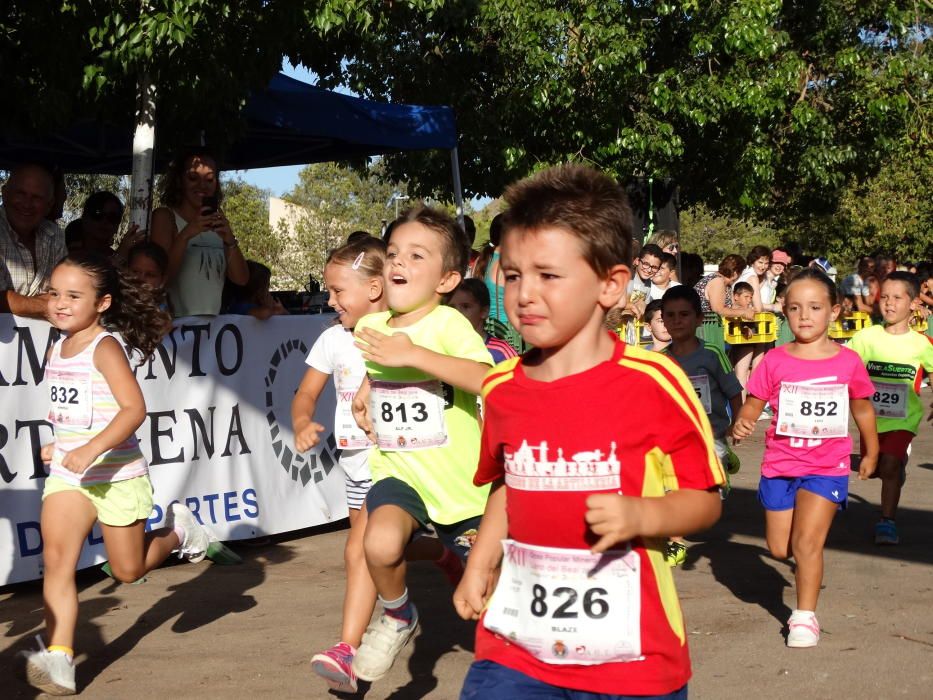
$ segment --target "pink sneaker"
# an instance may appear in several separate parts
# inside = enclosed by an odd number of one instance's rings
[[[347,643],[341,642],[328,649],[313,656],[311,660],[311,667],[314,672],[325,679],[334,691],[352,693],[357,692],[357,678],[352,669],[352,663],[356,650]]]

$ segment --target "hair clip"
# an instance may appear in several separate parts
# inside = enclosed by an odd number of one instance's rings
[[[363,261],[366,252],[361,252],[356,258],[352,264],[351,269],[355,270],[359,269]]]

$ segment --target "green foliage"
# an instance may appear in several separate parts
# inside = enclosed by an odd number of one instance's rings
[[[209,0],[9,0],[0,16],[0,65],[4,103],[0,123],[5,131],[32,131],[64,126],[79,116],[123,122],[134,106],[137,77],[146,72],[157,89],[157,118],[161,148],[172,150],[180,145],[197,143],[203,130],[212,146],[221,149],[243,131],[239,113],[251,89],[263,87],[281,66],[283,55],[293,55],[297,46],[308,46],[306,54],[328,70],[338,69],[347,45],[356,45],[358,34],[389,31],[393,5],[379,0],[324,0],[288,2]],[[405,5],[427,14],[439,0],[409,0]]]
[[[766,224],[745,218],[713,213],[709,208],[703,205],[696,205],[681,212],[680,242],[682,250],[701,255],[705,263],[717,264],[728,254],[738,254],[744,257],[756,245],[764,245],[772,248],[778,246],[782,239],[780,233]]]
[[[883,250],[894,253],[898,260],[916,261],[933,259],[933,160],[928,152],[901,153],[885,163],[877,175],[862,183],[851,183],[843,193],[838,212],[827,229],[822,245],[833,260],[837,257],[853,265],[859,256]]]
[[[575,159],[593,163],[619,177],[650,176],[677,180],[685,207],[700,203],[733,216],[763,221],[797,239],[799,230],[824,250],[849,250],[838,241],[871,240],[890,230],[893,244],[912,252],[928,232],[928,189],[900,186],[902,171],[926,177],[931,141],[930,3],[911,0],[729,0],[721,2],[690,0],[302,0],[287,3],[262,0],[9,0],[0,19],[0,72],[4,102],[0,122],[5,132],[61,126],[79,117],[121,120],[132,108],[137,77],[145,71],[157,87],[159,148],[169,150],[206,134],[208,143],[220,150],[242,132],[240,110],[251,90],[265,85],[286,57],[315,71],[324,87],[343,85],[366,97],[397,102],[454,105],[458,121],[463,180],[468,194],[498,195],[507,184],[548,164]],[[414,153],[388,156],[383,167],[389,181],[408,182],[412,196],[450,198],[448,154]],[[884,210],[885,193],[898,195],[897,224],[868,213]],[[921,232],[918,244],[893,241],[914,231]]]
[[[278,235],[285,240],[284,254],[277,260],[273,270],[278,269],[303,286],[309,275],[319,281],[323,281],[323,268],[329,251],[343,244],[349,234],[356,230],[363,230],[380,237],[383,225],[395,217],[393,194],[406,194],[405,186],[385,181],[381,176],[379,165],[369,167],[332,163],[320,163],[307,166],[299,172],[299,183],[283,198],[297,208],[295,221],[277,225]],[[410,204],[402,200],[400,204]]]
[[[400,3],[392,7],[405,30],[396,34],[366,33],[332,72],[315,62],[310,50],[297,55],[331,83],[344,83],[365,96],[396,101],[453,104],[459,120],[464,180],[470,193],[499,194],[506,184],[546,164],[574,159],[592,162],[624,179],[634,176],[672,177],[681,183],[684,201],[787,222],[789,204],[794,214],[832,211],[847,182],[874,174],[900,138],[929,142],[929,17],[919,16],[913,0],[829,0],[802,2],[771,0],[619,2],[615,0],[481,0],[469,3],[449,2],[427,14]],[[390,174],[409,181],[416,194],[432,193],[446,180],[446,158],[437,154],[404,154],[388,158]]]
[[[64,220],[69,221],[81,216],[85,200],[92,194],[98,191],[108,191],[114,193],[126,206],[130,191],[129,177],[95,174],[65,174],[65,184],[67,195],[64,208]]]
[[[223,184],[224,198],[222,208],[230,222],[245,257],[262,263],[275,271],[283,248],[283,241],[274,232],[269,222],[269,192],[238,179],[224,179]]]

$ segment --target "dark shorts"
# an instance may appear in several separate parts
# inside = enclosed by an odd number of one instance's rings
[[[758,500],[767,511],[783,511],[792,509],[795,505],[797,491],[801,489],[811,492],[839,505],[839,510],[845,510],[848,492],[848,476],[833,477],[813,475],[815,476],[785,477],[761,477],[758,492]]]
[[[637,696],[595,693],[553,686],[533,678],[515,670],[488,660],[474,661],[470,667],[461,691],[460,700],[520,700],[527,699],[541,700],[687,700],[687,685],[670,694],[646,696],[642,695]],[[593,666],[594,675],[599,673],[598,666]]]
[[[434,533],[446,548],[465,561],[476,538],[481,517],[480,515],[452,524],[439,524],[430,519],[425,505],[421,497],[412,487],[402,480],[390,477],[381,480],[372,485],[366,497],[366,508],[370,514],[383,505],[394,505],[408,513],[419,525],[419,532]]]
[[[915,436],[912,432],[904,430],[894,430],[878,434],[879,446],[879,455],[890,455],[902,463],[906,462],[908,449]],[[862,455],[865,453],[863,445],[860,450]],[[878,477],[877,471],[873,476]]]

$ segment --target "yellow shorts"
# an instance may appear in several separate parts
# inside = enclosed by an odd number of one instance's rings
[[[61,478],[52,476],[47,478],[42,496],[43,500],[52,494],[70,491],[77,491],[83,494],[91,501],[97,512],[99,522],[112,526],[126,526],[149,517],[153,509],[153,488],[148,475],[116,482],[84,486],[71,484]]]

